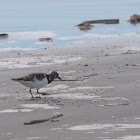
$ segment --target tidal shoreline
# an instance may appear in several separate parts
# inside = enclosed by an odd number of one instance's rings
[[[101,41],[99,40],[95,43],[91,43],[71,44],[67,46],[55,48],[37,49],[28,51],[20,50],[0,50],[0,85],[1,89],[0,98],[1,102],[0,111],[0,139],[5,140],[12,140],[39,139],[43,140],[47,139],[51,140],[58,139],[65,139],[79,140],[84,139],[93,140],[102,140],[125,139],[130,138],[135,139],[140,137],[139,132],[140,127],[139,123],[140,113],[139,108],[140,104],[139,91],[140,77],[139,68],[139,58],[140,60],[139,50],[135,50],[123,49],[131,46],[135,46],[139,45],[139,40],[122,39],[117,41],[105,40]],[[11,81],[11,78],[17,78],[35,72],[44,72],[48,73],[54,70],[58,72],[63,79],[74,79],[79,78],[79,81],[56,81],[42,89],[42,91],[51,94],[46,96],[41,96],[41,98],[31,99],[28,89],[18,83]],[[47,118],[58,112],[63,114],[64,116],[59,118],[57,122],[46,122],[29,126],[25,126],[24,123],[33,120]],[[33,93],[36,97],[36,90],[33,90]]]

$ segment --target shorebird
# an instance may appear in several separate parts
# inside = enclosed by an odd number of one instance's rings
[[[37,90],[37,93],[40,94],[45,94],[43,93],[38,92],[40,88],[44,87],[48,84],[52,82],[53,80],[57,78],[61,80],[62,82],[62,80],[59,76],[59,74],[55,71],[51,72],[50,74],[42,73],[33,73],[23,77],[15,79],[11,79],[18,82],[19,82],[25,86],[30,88],[29,91],[32,97],[33,97],[31,89],[34,88],[38,89]]]

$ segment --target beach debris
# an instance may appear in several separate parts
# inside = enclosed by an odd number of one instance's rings
[[[61,114],[57,114],[49,118],[41,119],[37,120],[33,120],[29,122],[25,122],[24,125],[29,125],[33,124],[40,123],[48,121],[55,122],[54,118],[55,119],[58,118],[64,115],[60,113]],[[58,121],[58,120],[57,119],[57,121]]]
[[[109,54],[105,54],[105,56],[109,56]]]
[[[77,25],[78,26],[82,26],[88,24],[119,24],[119,19],[108,19],[106,20],[95,20],[85,21]]]
[[[94,28],[94,24],[119,24],[119,19],[107,19],[103,20],[95,20],[85,21],[75,26],[77,27],[81,30],[83,31],[87,31],[90,30],[93,26]]]
[[[0,39],[6,39],[10,36],[6,33],[2,33],[1,35],[0,33]]]
[[[126,102],[128,103],[115,103],[102,105],[100,106],[113,106],[126,105],[130,105],[130,103]]]
[[[115,119],[115,116],[112,116],[111,119]]]
[[[140,64],[131,64],[130,66],[136,66],[140,66]],[[127,64],[124,66],[128,66],[130,65],[128,64]]]
[[[133,50],[135,51],[129,50],[125,52],[120,53],[124,55],[129,54],[136,54],[140,53],[140,51],[137,51]]]
[[[49,42],[53,42],[53,39],[48,37],[49,38],[39,38],[40,41],[44,42],[45,41]]]
[[[115,53],[105,54],[105,56],[113,56],[120,55],[121,53],[121,55],[134,54],[139,54],[140,52],[140,51],[134,50],[126,50],[128,51],[119,52]],[[128,63],[127,67],[129,65]]]
[[[140,15],[135,14],[133,15],[132,15],[128,21],[132,24],[136,24],[140,23]]]
[[[79,26],[76,26],[82,31],[87,31],[91,29],[91,28],[95,26],[88,23],[87,23]]]
[[[140,64],[133,64],[130,66],[140,66]]]
[[[129,66],[129,64],[124,65],[127,66]]]
[[[50,120],[50,122],[59,122],[59,120]]]

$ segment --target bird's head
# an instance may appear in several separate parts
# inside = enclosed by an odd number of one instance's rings
[[[54,78],[55,80],[57,78],[61,80],[62,82],[62,80],[59,76],[59,75],[56,71],[52,71],[54,72],[51,72],[51,74]]]

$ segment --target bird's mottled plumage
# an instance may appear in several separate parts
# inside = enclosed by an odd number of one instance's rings
[[[30,88],[30,90],[29,90],[32,97],[33,97],[31,90],[32,88],[36,88],[37,89],[37,93],[39,93],[38,90],[43,87],[50,83],[55,79],[57,78],[61,80],[62,80],[59,76],[59,74],[55,71],[51,72],[50,74],[42,73],[33,73],[23,77],[15,79],[13,79],[11,80],[17,81],[24,85],[25,85],[25,86]]]

